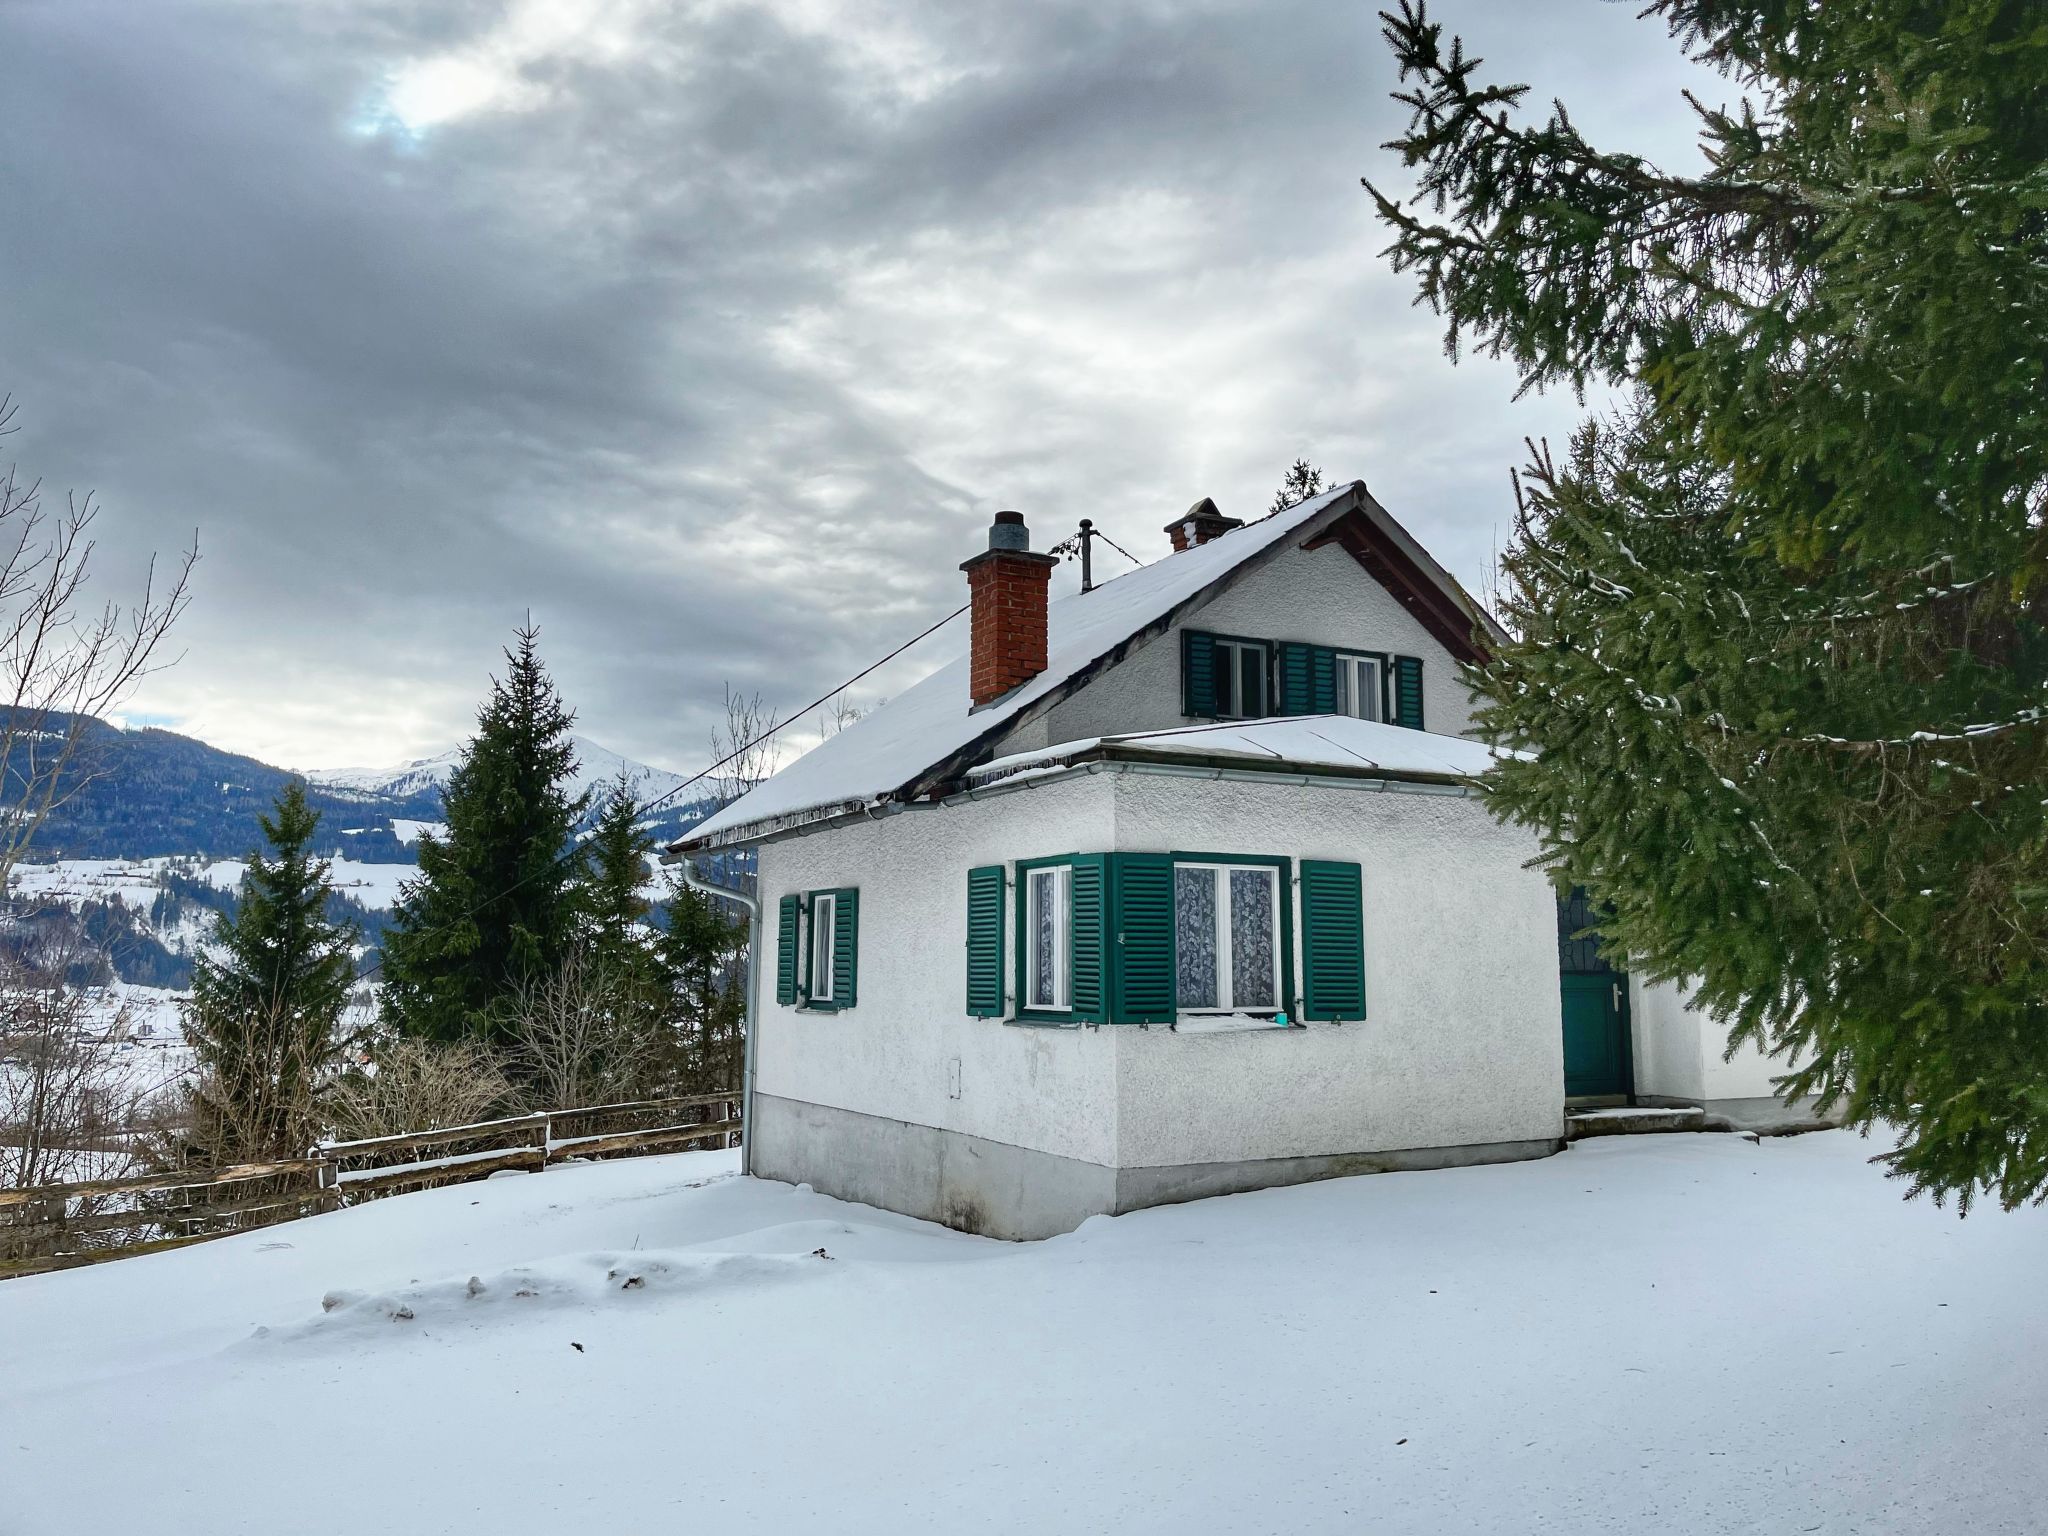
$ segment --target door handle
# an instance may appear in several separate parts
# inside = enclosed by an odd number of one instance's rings
[[[1620,982],[1616,981],[1612,985],[1612,994],[1614,1011],[1618,1014],[1622,1011],[1622,990]]]

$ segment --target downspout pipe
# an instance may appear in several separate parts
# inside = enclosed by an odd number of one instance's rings
[[[746,910],[749,932],[743,1030],[742,1105],[742,1175],[751,1176],[753,1170],[756,1033],[758,1010],[761,909],[757,899],[729,887],[708,882],[699,875],[689,855],[678,856],[676,864],[684,884],[690,889],[711,898],[734,902]]]

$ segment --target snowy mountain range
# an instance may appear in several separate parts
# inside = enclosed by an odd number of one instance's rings
[[[460,757],[462,748],[454,748],[437,756],[417,759],[388,768],[349,768],[305,770],[302,775],[309,784],[337,792],[384,798],[408,798],[442,790]],[[685,776],[631,760],[584,736],[572,736],[578,764],[573,780],[574,792],[592,791],[594,801],[623,775],[632,784],[636,798],[644,804],[660,799],[667,810],[687,780]]]
[[[383,769],[340,769],[297,774],[161,729],[125,731],[96,720],[80,719],[90,770],[44,826],[15,870],[5,918],[41,924],[82,923],[123,983],[179,988],[189,984],[191,958],[218,913],[231,907],[247,856],[263,842],[259,822],[292,777],[306,779],[309,802],[321,817],[315,849],[327,858],[347,915],[374,944],[403,880],[416,869],[418,839],[422,830],[439,830],[443,789],[461,749]],[[593,791],[593,803],[623,774],[643,805],[661,801],[641,822],[658,843],[671,841],[710,812],[704,789],[675,773],[631,760],[587,738],[577,737],[574,789]]]
[[[442,787],[460,756],[459,749],[386,769],[344,769],[297,774],[163,729],[121,730],[98,720],[80,719],[71,724],[82,736],[77,782],[35,837],[28,860],[242,859],[262,842],[259,821],[291,778],[304,777],[311,805],[320,815],[319,851],[371,863],[414,863],[418,829],[442,819]],[[624,774],[643,804],[662,801],[643,821],[658,839],[677,835],[709,810],[703,792],[680,775],[633,761],[587,738],[576,738],[575,788],[597,790]]]

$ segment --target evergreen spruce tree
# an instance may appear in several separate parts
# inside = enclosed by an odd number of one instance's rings
[[[516,989],[557,973],[577,939],[582,892],[573,839],[590,797],[567,788],[577,763],[570,731],[574,718],[558,696],[538,654],[536,629],[519,630],[503,681],[494,679],[474,736],[444,789],[445,836],[423,835],[419,847],[420,874],[404,885],[384,944],[385,1009],[405,1034],[446,1041],[468,1036],[498,1039],[506,1028],[502,1004]]]
[[[670,892],[660,944],[660,960],[672,999],[672,1012],[679,1029],[675,1075],[678,1089],[685,1092],[720,1092],[738,1087],[744,1030],[744,981],[746,931],[744,922],[733,920],[715,899],[677,883]]]
[[[1297,458],[1288,470],[1269,510],[1269,514],[1284,511],[1321,493],[1324,488],[1323,474],[1319,468],[1310,465],[1305,458]]]
[[[641,806],[624,776],[608,787],[596,824],[582,847],[583,871],[581,897],[586,945],[592,962],[635,995],[652,996],[662,985],[658,952],[647,922],[653,906],[644,893],[656,840],[651,832],[640,826]]]
[[[201,1071],[192,1099],[198,1143],[213,1162],[251,1161],[301,1155],[319,1133],[317,1098],[351,1042],[341,1023],[354,986],[353,926],[328,922],[329,865],[310,851],[319,816],[307,806],[302,785],[293,780],[277,800],[275,815],[260,820],[269,849],[253,855],[234,911],[217,919],[213,950],[197,959],[186,1025]]]
[[[1585,427],[1562,458],[1537,448],[1506,570],[1510,645],[1476,676],[1490,738],[1541,754],[1503,766],[1489,789],[1496,811],[1536,828],[1559,884],[1585,884],[1605,907],[1608,945],[1649,976],[1690,978],[1741,1039],[1786,1054],[1789,1090],[1843,1100],[1854,1122],[1903,1128],[1893,1170],[1938,1198],[1989,1189],[2008,1207],[2048,1193],[2048,334],[2048,28],[2026,0],[1880,0],[1828,6],[1769,0],[1653,0],[1647,11],[1744,95],[1738,107],[1697,110],[1707,168],[1686,176],[1587,143],[1560,105],[1541,121],[1519,115],[1522,87],[1492,85],[1412,0],[1384,18],[1414,116],[1392,148],[1421,173],[1422,212],[1374,191],[1398,268],[1414,272],[1450,334],[1518,364],[1527,386],[1613,386],[1622,407]]]

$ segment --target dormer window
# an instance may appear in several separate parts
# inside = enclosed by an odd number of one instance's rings
[[[1195,719],[1249,720],[1298,715],[1340,715],[1424,730],[1421,657],[1337,648],[1291,639],[1261,639],[1186,629],[1181,631],[1182,714]]]
[[[1383,717],[1382,668],[1381,659],[1376,656],[1338,654],[1334,659],[1336,713],[1370,721],[1379,721]]]
[[[1221,635],[1195,630],[1182,630],[1183,712],[1190,717],[1212,719],[1260,719],[1272,715],[1272,643],[1266,640]]]
[[[1219,719],[1260,719],[1270,714],[1267,681],[1270,669],[1270,651],[1264,642],[1220,639],[1215,640],[1216,662],[1216,714]]]

